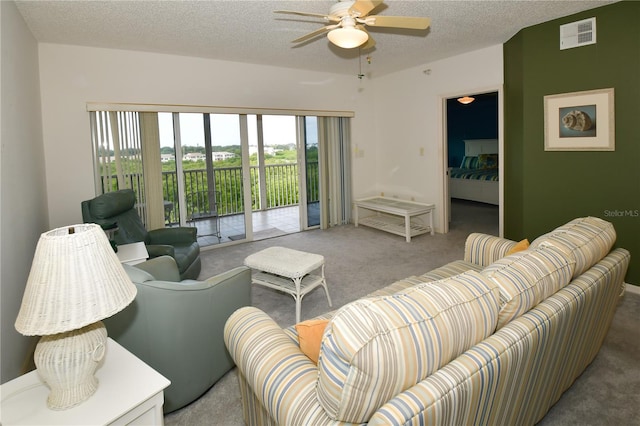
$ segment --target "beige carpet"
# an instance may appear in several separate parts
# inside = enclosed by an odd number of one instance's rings
[[[453,260],[462,258],[465,239],[470,232],[484,232],[496,235],[498,231],[497,207],[471,202],[455,202],[449,234],[424,235],[414,238],[411,243],[406,243],[403,238],[366,227],[342,226],[323,231],[316,230],[210,250],[203,253],[203,269],[201,279],[242,264],[245,257],[259,250],[276,245],[322,254],[325,258],[327,279],[334,309],[404,277],[421,274]],[[596,360],[544,420],[546,425],[601,424],[603,420],[615,419],[617,424],[630,424],[640,418],[640,363],[636,362],[640,349],[640,331],[634,324],[634,318],[640,310],[640,296],[632,295],[620,307],[605,346]],[[165,425],[243,425],[238,384],[234,368],[198,400],[187,407],[165,416]],[[268,313],[283,327],[293,324],[295,320],[295,302],[290,296],[259,286],[252,288],[252,304]],[[302,319],[310,318],[330,310],[323,290],[318,288],[304,298],[302,304]],[[617,383],[625,386],[617,394],[615,406],[610,404],[612,399],[605,394],[614,390]],[[598,386],[599,381],[606,381],[608,386]]]

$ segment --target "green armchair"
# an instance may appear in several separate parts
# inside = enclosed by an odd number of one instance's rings
[[[164,413],[168,413],[183,407],[198,398],[235,365],[225,346],[223,335],[225,322],[236,309],[251,305],[251,272],[249,268],[242,266],[212,277],[205,281],[184,280],[180,282],[175,262],[171,257],[163,256],[132,266],[122,265],[137,288],[137,296],[131,305],[115,315],[104,320],[109,336],[171,381],[171,385],[165,391]]]
[[[127,244],[137,242],[144,242],[150,258],[166,255],[173,257],[177,263],[181,279],[197,279],[201,270],[200,249],[197,239],[197,229],[189,227],[179,227],[165,228],[147,231],[144,226],[134,206],[136,201],[135,194],[130,188],[103,194],[91,200],[81,202],[83,221],[87,223],[96,223],[107,229],[117,226],[113,239],[116,245]]]

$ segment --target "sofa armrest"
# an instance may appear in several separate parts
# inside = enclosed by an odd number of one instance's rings
[[[171,228],[163,228],[152,230],[148,232],[150,244],[164,244],[168,245],[185,244],[191,244],[197,241],[197,229],[190,227],[175,227]]]
[[[464,256],[464,260],[483,267],[487,266],[499,259],[505,256],[507,252],[517,244],[517,242],[507,239],[491,235],[479,233],[472,233],[467,238],[465,245]]]
[[[299,347],[291,338],[287,336],[280,326],[264,312],[254,307],[243,307],[233,313],[226,323],[224,337],[226,345],[240,372],[252,390],[254,399],[258,401],[276,424],[290,425],[299,424],[330,424],[331,420],[321,406],[316,395],[318,372],[317,366],[306,356],[301,351]]]

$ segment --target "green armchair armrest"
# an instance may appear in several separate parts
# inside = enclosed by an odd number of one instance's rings
[[[187,245],[197,241],[197,229],[189,227],[177,227],[173,228],[162,228],[148,231],[148,244],[154,244],[178,245],[180,244]]]
[[[150,244],[145,246],[149,255],[149,258],[153,258],[161,256],[170,256],[175,258],[175,250],[174,246],[168,245]]]

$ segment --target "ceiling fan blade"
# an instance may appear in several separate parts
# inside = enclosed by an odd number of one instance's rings
[[[302,16],[313,17],[321,18],[325,20],[334,22],[338,22],[340,21],[340,17],[335,16],[331,15],[312,13],[294,11],[282,10],[276,10],[278,11],[274,11],[274,13],[285,14],[289,14]]]
[[[330,25],[323,27],[305,35],[299,38],[292,41],[292,43],[300,43],[306,41],[315,37],[328,31],[339,27],[339,25]]]
[[[367,25],[377,27],[383,27],[400,28],[424,30],[430,26],[431,18],[421,17],[386,16],[376,16],[368,16],[363,22]]]
[[[378,6],[384,2],[381,0],[356,0],[349,10],[349,14],[352,16],[361,18],[366,16],[374,9]]]

